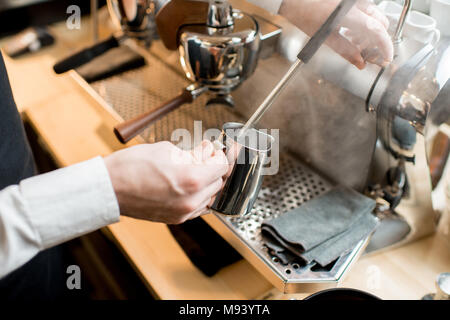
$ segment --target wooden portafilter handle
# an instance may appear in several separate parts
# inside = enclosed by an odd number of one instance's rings
[[[182,93],[174,98],[155,109],[152,110],[127,121],[121,123],[114,127],[114,132],[119,141],[124,144],[133,138],[154,122],[174,110],[178,108],[184,104],[193,102],[194,97],[191,91],[185,89]]]

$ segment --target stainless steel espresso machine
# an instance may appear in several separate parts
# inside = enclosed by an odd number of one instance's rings
[[[435,47],[402,36],[403,26],[411,7],[411,1],[405,1],[404,8],[394,35],[395,55],[393,63],[384,69],[371,65],[361,72],[326,48],[322,49],[304,69],[299,77],[285,92],[263,121],[265,127],[288,128],[280,135],[288,138],[285,144],[311,166],[334,182],[347,185],[378,199],[377,215],[382,222],[367,248],[368,252],[403,244],[433,233],[440,214],[433,206],[432,199],[433,189],[439,190],[440,184],[444,184],[448,165],[448,151],[439,152],[435,147],[439,141],[443,149],[448,149],[448,137],[443,137],[442,133],[449,122],[450,106],[449,92],[450,58],[449,39],[443,39]],[[286,24],[279,50],[288,58],[301,47],[305,36],[299,31]],[[245,83],[241,91],[254,93],[249,99],[255,99],[269,90],[270,84],[261,89],[254,83]],[[260,65],[260,73],[271,74],[276,68]],[[430,171],[430,162],[439,162],[434,172]]]
[[[392,37],[395,47],[395,59],[386,69],[371,65],[361,72],[328,48],[323,47],[288,86],[261,121],[261,128],[280,128],[280,141],[284,147],[332,184],[346,185],[377,199],[376,214],[380,220],[380,224],[363,251],[368,253],[400,246],[435,232],[440,213],[436,204],[431,199],[439,197],[440,185],[444,185],[449,166],[448,153],[449,137],[442,132],[447,132],[450,121],[450,39],[443,39],[434,47],[403,36],[403,26],[411,9],[411,1],[405,1],[402,15]],[[279,46],[280,54],[260,63],[253,78],[243,84],[234,95],[245,118],[248,118],[289,68],[299,49],[303,47],[308,37],[281,18],[272,16],[271,21],[281,26],[283,30]],[[315,275],[311,272],[301,285],[291,285],[289,275],[294,274],[297,268],[290,266],[284,270],[284,292],[308,290],[308,285],[312,283],[317,287],[325,278],[313,280]],[[300,178],[293,169],[288,179],[293,184]],[[267,17],[258,8],[244,8]],[[337,282],[341,276],[337,271],[334,276]],[[347,268],[351,263],[349,258],[345,263]],[[254,263],[260,270],[264,269],[260,264]],[[216,224],[215,228],[220,232],[221,228]]]
[[[260,128],[279,129],[275,137],[280,143],[279,172],[266,178],[250,215],[243,217],[228,217],[217,214],[206,215],[204,219],[212,227],[276,287],[284,293],[308,292],[337,284],[361,254],[388,248],[409,242],[434,232],[440,213],[433,208],[432,195],[439,187],[448,168],[448,152],[442,152],[442,145],[448,145],[448,137],[442,134],[450,122],[450,56],[449,39],[443,39],[434,47],[402,36],[403,24],[410,9],[410,1],[405,1],[404,9],[394,37],[396,52],[394,62],[385,69],[371,64],[362,72],[325,46],[306,64],[259,122]],[[348,186],[377,199],[376,213],[381,223],[372,237],[361,240],[353,250],[344,254],[333,264],[324,268],[314,264],[300,265],[295,262],[284,264],[271,256],[262,241],[260,228],[262,221],[276,217],[329,190],[336,184]],[[242,0],[230,0],[236,18],[242,12],[257,23],[262,44],[257,66],[231,91],[235,108],[229,108],[221,100],[213,102],[205,95],[197,96],[188,104],[175,108],[141,132],[142,141],[174,140],[173,130],[181,128],[188,132],[221,127],[227,121],[245,122],[284,75],[309,38],[282,17],[270,14],[264,10]],[[180,64],[180,55],[156,40],[144,54],[150,66],[91,84],[97,98],[102,99],[114,115],[126,121],[151,111],[179,93],[196,79],[187,77],[186,70],[197,71]],[[223,44],[226,36],[214,30],[215,39]],[[197,66],[197,70],[206,70],[204,66]],[[227,1],[219,1],[222,6]]]

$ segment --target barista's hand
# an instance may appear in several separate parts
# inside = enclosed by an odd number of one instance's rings
[[[122,0],[122,3],[124,11],[126,16],[129,21],[133,21],[136,16],[137,12],[137,4],[136,0]]]
[[[389,21],[379,9],[370,0],[359,0],[355,6],[351,9],[341,24],[341,27],[348,29],[345,33],[345,37],[340,34],[338,30],[331,34],[326,43],[340,55],[360,69],[364,69],[366,62],[364,57],[366,52],[370,52],[372,56],[374,51],[378,53],[378,57],[374,60],[373,56],[365,58],[372,62],[384,66],[391,62],[393,58],[393,45],[387,30],[389,26]],[[314,34],[340,2],[340,0],[284,0],[279,12],[299,28],[310,36]]]
[[[105,158],[105,163],[108,169],[117,198],[120,206],[121,214],[136,218],[171,224],[177,224],[197,217],[205,212],[207,207],[211,205],[215,196],[221,188],[223,182],[222,177],[227,173],[228,165],[225,155],[222,151],[216,151],[211,142],[205,141],[201,145],[192,151],[184,151],[167,142],[140,145],[119,151]]]

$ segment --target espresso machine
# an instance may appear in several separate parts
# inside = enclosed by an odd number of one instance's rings
[[[290,83],[260,122],[262,128],[280,128],[280,140],[282,151],[291,153],[331,185],[346,185],[377,200],[375,213],[381,223],[367,242],[354,250],[354,256],[346,260],[341,267],[347,269],[359,254],[371,254],[405,244],[431,234],[435,231],[440,215],[439,206],[433,202],[443,190],[449,166],[449,148],[448,127],[450,120],[450,39],[443,38],[437,45],[431,46],[403,36],[403,27],[411,8],[411,0],[404,3],[403,12],[392,36],[395,49],[395,60],[384,69],[370,64],[362,72],[326,47],[322,47],[313,58]],[[305,34],[281,18],[272,16],[271,21],[283,28],[278,48],[279,56],[274,56],[258,65],[254,78],[244,83],[234,95],[245,118],[249,118],[258,106],[289,69],[299,50],[309,40]],[[327,274],[323,269],[320,277],[307,267],[309,279],[304,278],[297,283],[289,276],[306,267],[287,265],[282,272],[283,286],[273,284],[284,292],[306,291],[313,282],[315,288],[334,279],[337,283],[343,274],[337,271],[339,263],[346,259],[339,259]],[[279,179],[285,179],[293,184],[304,178],[291,167],[286,175],[280,165]],[[260,196],[266,203],[255,203],[256,210],[264,211],[264,205],[269,206],[268,200],[270,196],[275,196],[273,188],[262,189]],[[210,218],[211,225],[233,244],[237,240]],[[253,261],[254,265],[272,280],[271,272],[260,263]],[[287,206],[295,200],[288,191],[283,198]],[[250,261],[255,260],[239,243],[240,252]],[[252,8],[261,15],[259,8]]]
[[[434,232],[440,215],[433,205],[433,191],[440,192],[438,187],[445,182],[445,173],[448,167],[448,137],[442,135],[449,123],[450,105],[449,93],[450,57],[449,39],[443,39],[434,47],[403,36],[402,31],[411,7],[411,1],[405,1],[403,11],[393,35],[395,50],[395,59],[386,69],[371,65],[361,72],[326,48],[321,49],[296,80],[289,87],[262,122],[269,128],[286,128],[287,146],[308,164],[335,183],[347,185],[378,200],[377,213],[381,223],[365,251],[370,252],[393,247],[421,238]],[[286,24],[280,44],[280,51],[289,59],[302,45],[298,39],[302,39],[302,32]],[[254,92],[250,99],[269,91],[268,87],[258,90],[256,84],[246,83],[245,93]],[[432,162],[438,162],[433,171],[429,168]],[[275,70],[267,67],[266,74]],[[439,142],[442,149],[435,149]],[[296,137],[303,137],[301,142]]]
[[[443,128],[449,124],[449,75],[450,55],[449,42],[446,38],[433,47],[402,36],[403,25],[410,8],[410,1],[405,1],[404,9],[394,37],[396,53],[393,63],[384,69],[370,64],[362,72],[324,45],[288,85],[260,121],[259,128],[268,128],[275,140],[273,153],[280,156],[272,160],[279,169],[266,177],[250,214],[244,217],[215,214],[204,215],[203,219],[277,288],[284,293],[309,292],[338,285],[360,255],[404,244],[434,232],[440,213],[433,208],[432,195],[440,184],[448,165],[448,153],[436,152],[435,146],[442,142]],[[177,140],[180,128],[199,142],[194,132],[212,128],[221,128],[225,122],[245,122],[290,68],[299,51],[310,38],[286,20],[242,0],[209,2],[196,1],[199,16],[186,9],[185,16],[200,18],[203,25],[199,27],[176,28],[175,36],[155,40],[146,54],[150,66],[92,84],[95,94],[119,120],[133,121],[138,117],[152,113],[158,105],[163,106],[180,94],[180,88],[193,89],[204,88],[189,99],[179,99],[155,119],[145,119],[131,136],[139,132],[141,141]],[[295,261],[285,264],[270,255],[262,240],[260,228],[263,220],[274,218],[329,190],[337,184],[350,187],[377,200],[376,214],[381,224],[372,236],[364,239],[329,266],[321,267],[315,264],[302,265]],[[231,68],[225,83],[231,86],[223,92],[224,82],[215,88],[214,75],[218,74],[211,58],[209,66],[198,60],[190,60],[188,42],[201,41],[194,34],[212,30],[210,24],[230,24],[229,16],[254,23],[245,30],[258,30],[259,40],[252,41],[250,47],[258,45],[253,57],[244,66],[243,78]],[[218,26],[208,37],[214,37],[230,55],[219,56],[240,58],[238,49],[225,46],[230,29],[220,34]],[[429,163],[437,158],[439,164],[431,175]],[[230,15],[207,15],[208,12],[222,12]],[[229,94],[233,97],[233,108],[229,107]],[[214,16],[223,18],[214,21]]]

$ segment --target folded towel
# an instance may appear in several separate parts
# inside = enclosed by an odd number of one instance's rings
[[[338,186],[330,191],[305,203],[297,208],[269,221],[265,221],[262,225],[262,232],[265,243],[274,255],[278,256],[282,262],[286,262],[289,256],[288,252],[302,258],[307,263],[314,261],[322,266],[326,266],[351,249],[361,240],[369,235],[376,228],[377,220],[371,213],[375,207],[375,201],[351,189],[342,186]]]

